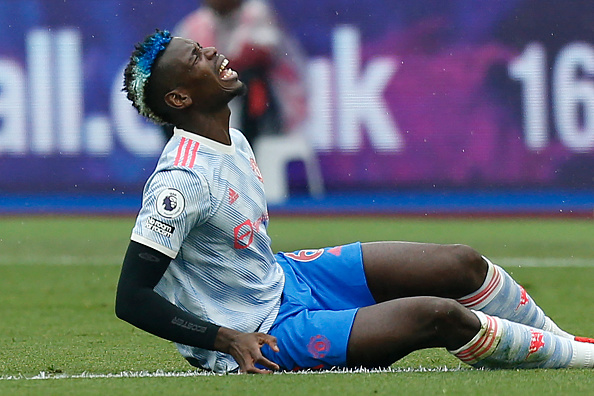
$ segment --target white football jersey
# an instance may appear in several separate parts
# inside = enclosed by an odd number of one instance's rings
[[[132,233],[132,240],[158,250],[173,259],[155,291],[175,305],[207,321],[243,332],[268,331],[277,315],[284,282],[283,270],[275,260],[267,233],[268,215],[261,176],[249,143],[239,131],[230,129],[232,144],[228,146],[183,130],[175,129],[174,136],[166,145],[154,172],[145,184],[142,206]],[[226,372],[238,368],[235,360],[230,355],[177,344],[180,353],[204,368],[219,372]]]

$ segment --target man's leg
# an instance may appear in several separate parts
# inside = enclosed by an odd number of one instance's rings
[[[545,331],[493,316],[489,316],[477,311],[473,311],[481,321],[481,330],[466,344],[456,350],[449,351],[463,361],[477,368],[505,368],[509,369],[522,368],[528,369],[535,368],[594,368],[594,345],[576,341]]]
[[[385,302],[359,309],[357,313],[352,327],[347,350],[347,363],[349,367],[387,367],[396,361],[416,350],[435,347],[444,347],[450,350],[454,350],[460,348],[469,342],[481,330],[481,322],[473,312],[464,308],[453,300],[433,297],[409,297]]]
[[[422,295],[453,298],[468,308],[479,310],[485,313],[548,331],[567,338],[574,337],[563,331],[549,318],[544,313],[522,287],[515,282],[501,267],[495,266],[473,249],[464,245],[445,245],[396,242],[363,243],[362,248],[366,276],[371,293],[378,302],[397,298]]]
[[[534,327],[545,330],[566,338],[574,339],[575,337],[559,328],[543,311],[528,294],[525,289],[516,283],[507,272],[500,267],[491,263],[489,260],[483,257],[488,267],[487,275],[481,287],[477,290],[470,294],[457,299],[465,307]]]
[[[453,300],[433,297],[412,297],[390,301],[359,309],[353,324],[347,350],[347,364],[351,367],[386,367],[413,351],[433,347],[444,347],[463,361],[476,367],[497,368],[594,368],[594,345],[576,342],[544,331],[513,322],[469,310]]]

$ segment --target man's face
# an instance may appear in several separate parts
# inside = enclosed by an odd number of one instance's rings
[[[204,48],[192,40],[176,37],[171,40],[159,63],[166,68],[169,77],[176,87],[182,87],[187,90],[192,98],[193,103],[200,110],[209,111],[227,103],[233,98],[243,92],[244,84],[240,81],[236,72],[227,67],[228,61],[224,55],[217,53],[216,49],[212,47]]]

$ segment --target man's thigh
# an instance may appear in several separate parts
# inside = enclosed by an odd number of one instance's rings
[[[431,296],[449,298],[459,298],[475,291],[482,285],[487,273],[487,264],[479,253],[467,246],[456,244],[438,244],[389,241],[391,242],[374,242],[362,244],[362,253],[365,271],[369,289],[377,302],[382,302],[404,297]]]

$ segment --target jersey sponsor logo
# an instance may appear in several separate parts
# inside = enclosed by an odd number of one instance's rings
[[[252,244],[254,236],[254,228],[252,223],[249,219],[234,228],[234,249],[243,249],[247,248]]]
[[[247,220],[242,223],[234,228],[234,249],[245,249],[249,247],[253,242],[254,238],[254,234],[259,231],[261,225],[267,221],[268,221],[269,217],[268,213],[264,213],[262,216],[255,221]]]
[[[297,261],[304,262],[309,262],[314,260],[320,257],[324,253],[324,249],[309,249],[307,250],[301,250],[296,252],[290,253],[284,253],[285,256]]]
[[[148,217],[146,224],[145,222],[145,227],[150,230],[158,233],[168,238],[172,237],[175,227],[173,226],[158,220],[152,217]]]
[[[180,215],[184,211],[185,207],[185,199],[181,192],[175,189],[171,188],[167,188],[158,195],[156,203],[157,208],[157,212],[162,216],[166,218],[174,218]]]
[[[229,188],[229,204],[233,204],[239,198],[239,194],[231,188]]]
[[[262,184],[264,181],[262,175],[256,162],[254,158],[250,158],[250,164],[253,171]]]
[[[312,337],[311,338],[307,348],[309,353],[315,358],[318,359],[325,357],[330,349],[331,344],[329,340],[325,336],[321,335],[317,335]]]
[[[187,138],[182,137],[179,145],[174,163],[175,166],[182,166],[191,168],[194,166],[197,153],[200,143]]]
[[[543,333],[538,331],[530,330],[531,332],[531,340],[529,348],[528,356],[537,352],[543,347],[545,346],[544,338],[544,334]]]

